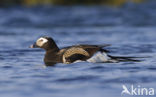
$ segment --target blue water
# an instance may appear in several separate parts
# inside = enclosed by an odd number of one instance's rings
[[[122,85],[124,84],[130,87],[130,85],[153,88],[156,89],[156,6],[156,2],[150,2],[148,3],[135,4],[129,3],[119,7],[97,6],[52,6],[42,7],[26,8],[20,7],[0,8],[0,97],[109,97],[121,97]],[[38,49],[33,49],[27,48],[38,38],[43,35],[52,36],[55,40],[59,47],[63,47],[76,44],[112,44],[112,46],[106,48],[111,51],[111,55],[131,56],[148,57],[139,62],[132,62],[110,63],[90,63],[84,62],[69,64],[58,64],[53,67],[45,67],[43,62],[44,50]],[[122,97],[132,96],[124,94]],[[144,95],[143,97],[148,97]]]

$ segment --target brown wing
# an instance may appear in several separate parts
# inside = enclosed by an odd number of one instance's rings
[[[106,45],[75,45],[75,47],[79,47],[82,48],[90,54],[90,56],[94,55],[97,51],[106,52],[110,52],[107,50],[102,48],[104,47],[109,46],[111,45],[108,44],[104,44]]]
[[[111,45],[109,44],[97,45],[92,45],[84,44],[80,45],[82,44],[78,45],[74,45],[76,46],[86,48],[94,48],[101,47],[99,48],[103,47],[101,48],[106,47]]]
[[[109,45],[75,45],[73,46],[67,47],[62,49],[62,52],[64,52],[63,55],[63,62],[65,63],[69,63],[73,62],[77,60],[83,60],[84,61],[93,56],[97,51],[102,51],[100,50],[107,51],[101,48]]]
[[[76,47],[83,48],[85,50],[89,50],[90,51],[91,49],[91,52],[99,50],[103,51],[104,52],[110,52],[107,50],[102,48],[109,46],[111,45],[109,44],[98,45],[94,45],[82,44],[83,45],[79,44],[81,45],[77,45],[69,46],[62,49],[68,49],[74,47],[78,48]],[[92,51],[92,50],[93,50],[94,51]]]
[[[68,57],[74,54],[81,54],[87,56],[89,56],[89,54],[86,50],[85,52],[85,49],[77,47],[72,47],[68,49],[64,52],[63,56],[64,54],[64,57]]]
[[[64,52],[63,57],[63,62],[66,63],[71,63],[77,60],[85,60],[89,58],[90,56],[90,55],[87,51],[82,48],[78,47],[72,47],[70,48],[69,48]]]

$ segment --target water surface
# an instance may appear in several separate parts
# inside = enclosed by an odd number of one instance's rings
[[[89,97],[121,97],[122,85],[125,84],[128,86],[132,85],[132,84],[136,86],[156,88],[156,43],[156,9],[155,2],[150,3],[136,4],[129,3],[118,8],[114,8],[103,6],[78,6],[60,7],[62,6],[46,7],[22,8],[23,7],[0,8],[0,69],[0,96],[3,97],[66,97],[78,97],[82,96]],[[59,47],[69,46],[75,44],[112,44],[112,46],[106,48],[111,51],[110,55],[139,56],[149,56],[149,58],[145,58],[142,62],[132,62],[110,63],[90,63],[84,62],[69,64],[58,64],[53,67],[45,67],[43,62],[44,50],[38,49],[32,49],[28,48],[36,39],[43,35],[47,35],[54,38]],[[126,97],[130,95],[123,95]]]

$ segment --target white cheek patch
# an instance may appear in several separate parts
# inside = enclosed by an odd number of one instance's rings
[[[36,42],[37,45],[41,47],[42,46],[46,43],[48,42],[48,40],[44,38],[40,37],[42,38],[39,38]]]

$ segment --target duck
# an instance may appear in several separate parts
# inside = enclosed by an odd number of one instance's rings
[[[60,49],[57,45],[53,38],[47,36],[43,36],[39,38],[38,38],[34,44],[30,45],[30,48],[40,48],[45,50],[44,62],[46,66],[53,66],[58,63],[70,64],[72,63],[84,61],[96,63],[103,62],[101,63],[106,63],[106,62],[110,63],[114,63],[122,61],[139,61],[135,59],[132,59],[135,57],[129,57],[113,56],[108,54],[110,51],[103,49],[111,44],[97,45],[82,44],[76,45],[68,46]]]

